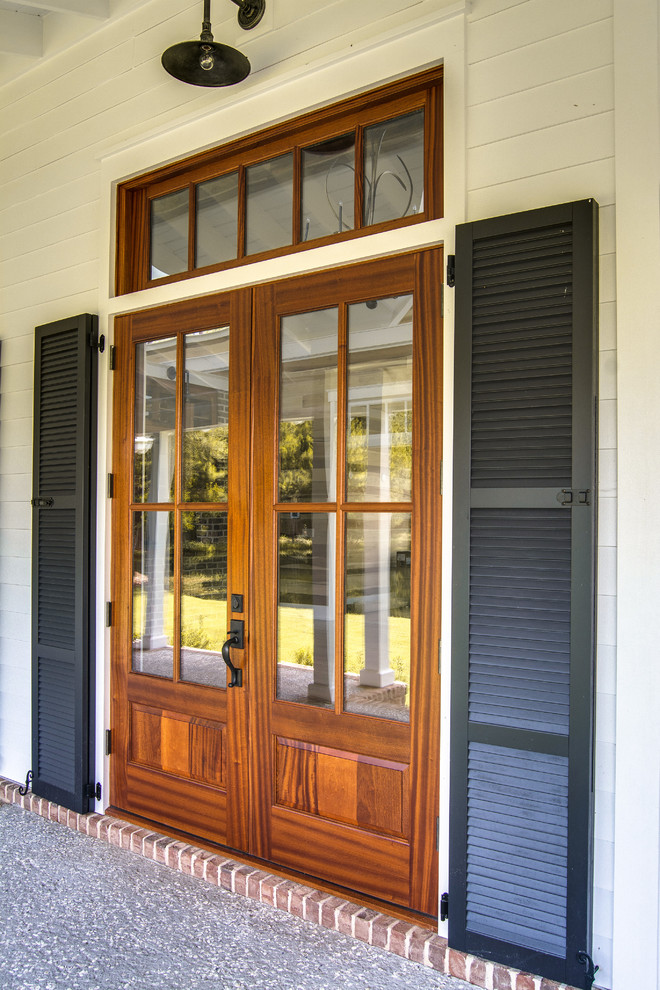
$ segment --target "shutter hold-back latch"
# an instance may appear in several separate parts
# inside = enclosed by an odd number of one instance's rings
[[[19,795],[26,796],[31,787],[32,782],[33,778],[33,770],[28,770],[26,777],[25,784],[19,787],[18,790]]]
[[[595,976],[599,969],[598,965],[596,965],[590,955],[586,951],[582,950],[577,952],[577,960],[585,966],[585,986],[586,990],[591,990],[595,979]]]

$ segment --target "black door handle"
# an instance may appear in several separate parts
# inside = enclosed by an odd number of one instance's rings
[[[227,632],[228,638],[222,647],[221,651],[222,657],[227,667],[231,672],[231,680],[226,687],[233,687],[235,686],[242,687],[242,669],[236,667],[232,662],[229,655],[229,650],[232,645],[238,645],[240,641],[238,635],[234,632]]]

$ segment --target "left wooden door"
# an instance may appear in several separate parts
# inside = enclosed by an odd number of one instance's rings
[[[242,686],[233,686],[222,653],[229,628],[246,620],[248,605],[248,515],[250,479],[250,419],[251,295],[247,290],[121,317],[115,322],[116,372],[114,427],[115,462],[113,616],[113,807],[187,832],[194,820],[196,834],[231,848],[246,849],[248,834],[247,800],[248,692],[247,636],[242,651],[233,646],[226,655],[242,673]]]

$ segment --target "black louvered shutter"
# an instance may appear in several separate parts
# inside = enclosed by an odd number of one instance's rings
[[[32,593],[32,792],[82,813],[89,808],[89,785],[93,778],[93,687],[94,629],[92,619],[94,600],[96,433],[96,317],[86,314],[35,328]]]
[[[590,951],[593,677],[595,591],[597,204],[592,200],[459,226],[456,241],[455,452],[449,942],[452,947],[575,986],[586,986],[586,963],[578,954]]]

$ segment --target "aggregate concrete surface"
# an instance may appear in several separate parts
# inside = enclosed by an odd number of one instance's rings
[[[343,935],[300,920],[270,906],[234,894],[79,833],[13,805],[0,803],[0,989],[5,990],[276,990],[438,990],[473,990],[469,985]]]

